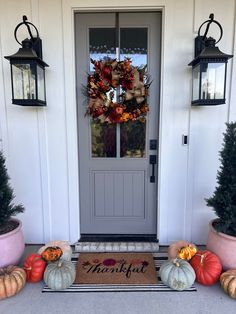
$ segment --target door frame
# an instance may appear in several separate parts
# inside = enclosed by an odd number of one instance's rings
[[[70,221],[69,232],[69,241],[73,243],[79,240],[81,236],[80,227],[80,215],[79,176],[78,143],[78,138],[77,103],[76,71],[75,52],[75,13],[115,12],[117,11],[124,12],[161,12],[162,19],[161,24],[161,59],[160,63],[161,67],[160,72],[160,76],[163,77],[163,41],[165,13],[165,6],[134,6],[126,8],[125,6],[118,6],[114,7],[106,6],[101,9],[101,7],[81,7],[79,1],[75,0],[69,0],[62,3],[63,21],[63,40],[64,62],[65,88],[65,97],[67,140],[67,156],[68,178],[68,192],[69,196],[68,207],[69,223]],[[156,206],[157,218],[156,227],[157,225],[156,236],[156,240],[160,239],[160,200],[161,178],[161,148],[162,144],[161,137],[162,131],[163,93],[163,83],[160,79],[160,97],[159,101],[160,105],[159,114],[159,131],[158,151],[157,180],[157,202]],[[165,222],[167,225],[167,220],[165,217]]]

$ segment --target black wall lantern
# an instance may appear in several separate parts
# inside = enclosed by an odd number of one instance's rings
[[[221,24],[214,19],[214,14],[210,14],[209,18],[210,19],[201,24],[198,31],[198,35],[195,39],[195,59],[190,62],[188,66],[192,66],[192,105],[219,105],[225,103],[226,78],[227,70],[227,65],[228,59],[233,58],[233,55],[229,55],[222,52],[214,45],[221,40],[223,34],[223,30]],[[207,35],[209,28],[212,23],[215,23],[219,27],[220,31],[220,37],[217,42],[213,37],[207,37]],[[206,24],[207,24],[205,32],[203,36],[200,35],[201,27]]]
[[[5,56],[6,59],[10,60],[11,70],[12,94],[12,103],[14,104],[26,106],[46,106],[45,75],[45,69],[48,65],[42,60],[42,42],[39,36],[37,28],[31,23],[27,21],[27,17],[23,15],[23,22],[19,23],[16,27],[14,32],[14,36],[16,40],[22,47],[14,54],[9,56]],[[27,38],[20,43],[17,38],[17,31],[21,25],[26,25],[29,35],[30,35],[30,39]],[[38,37],[33,37],[30,27],[30,24],[35,30]]]

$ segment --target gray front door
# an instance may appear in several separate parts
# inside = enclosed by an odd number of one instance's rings
[[[160,64],[161,22],[161,12],[149,13],[142,12],[138,13],[126,13],[119,13],[119,25],[120,47],[118,47],[120,61],[129,56],[134,66],[147,65],[152,82],[149,92],[149,111],[146,122],[135,121],[119,124],[111,124],[107,125],[94,123],[88,116],[85,117],[87,102],[82,90],[82,86],[86,86],[88,73],[92,71],[92,65],[89,58],[98,59],[108,56],[115,58],[117,53],[115,44],[117,14],[113,13],[78,13],[75,17],[75,27],[77,90],[79,159],[80,215],[81,234],[128,234],[132,235],[143,234],[150,235],[156,234],[157,228],[157,166],[150,165],[150,155],[157,155],[156,147],[150,147],[150,140],[158,140]],[[150,177],[153,173],[156,182],[151,182]]]

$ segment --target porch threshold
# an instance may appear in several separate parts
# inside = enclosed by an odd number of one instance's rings
[[[150,252],[154,253],[159,251],[159,245],[157,241],[156,242],[152,242],[124,241],[119,241],[107,242],[109,241],[101,242],[102,241],[98,242],[98,241],[94,242],[88,241],[89,242],[84,242],[78,241],[80,242],[75,243],[75,252],[88,252],[86,253],[94,252]]]
[[[147,234],[136,234],[132,235],[128,234],[121,235],[115,234],[81,234],[80,240],[77,242],[131,242],[158,242],[158,241],[155,234],[145,235]]]

